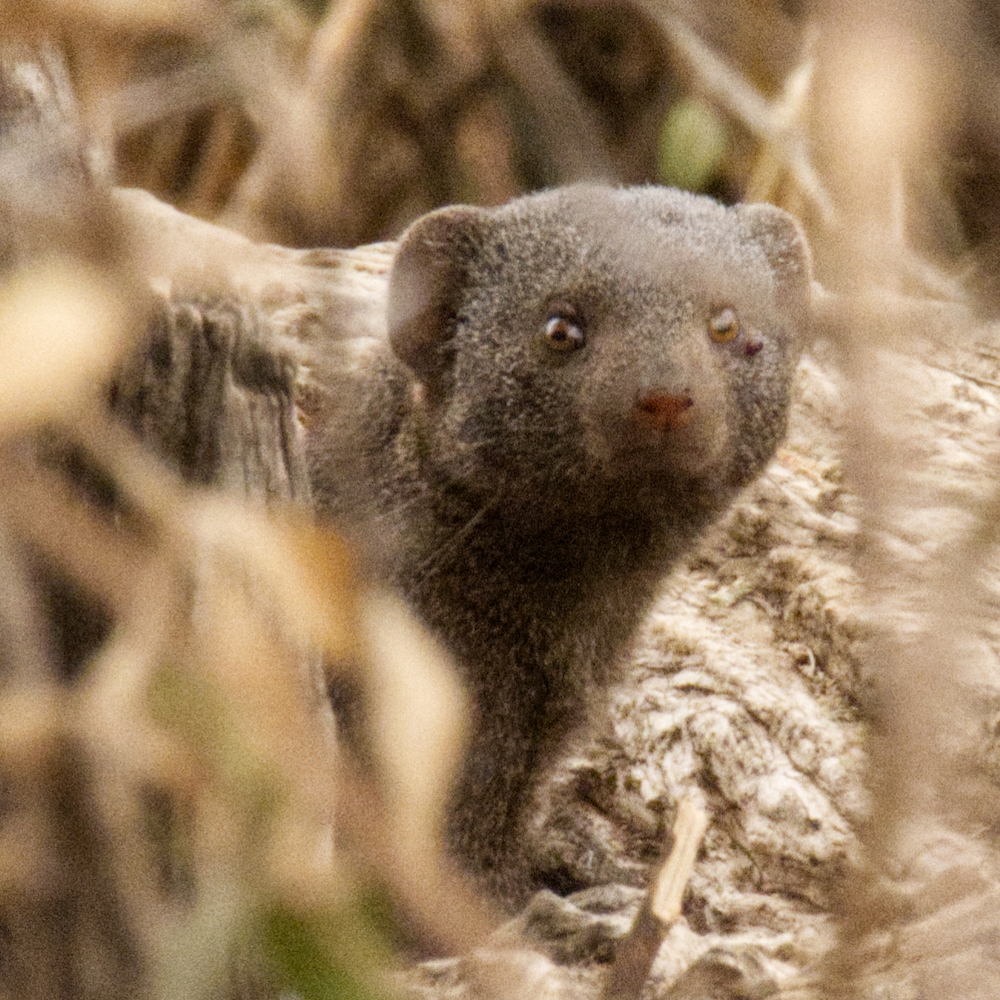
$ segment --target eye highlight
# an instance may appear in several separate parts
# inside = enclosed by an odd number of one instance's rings
[[[571,351],[581,348],[585,345],[585,338],[582,328],[573,318],[563,314],[556,314],[549,317],[545,324],[544,331],[544,338],[547,346],[551,349],[557,351]]]
[[[740,325],[738,316],[733,308],[727,307],[716,312],[709,318],[708,325],[709,334],[712,340],[719,343],[727,343],[733,341],[740,334]]]

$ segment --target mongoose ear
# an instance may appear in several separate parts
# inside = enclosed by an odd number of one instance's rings
[[[470,265],[482,243],[489,217],[486,211],[468,206],[453,206],[432,212],[415,221],[403,234],[391,270],[387,308],[387,321],[390,344],[398,357],[412,368],[433,394],[442,393],[452,358],[449,342],[452,336],[456,311],[467,280]]]
[[[777,279],[779,298],[794,308],[807,308],[810,300],[811,274],[811,255],[806,238],[797,220],[787,212],[772,205],[761,203],[738,206],[738,210],[743,228],[750,240],[762,248]]]

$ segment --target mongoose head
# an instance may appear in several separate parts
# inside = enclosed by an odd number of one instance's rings
[[[403,236],[391,274],[387,317],[391,347],[415,375],[414,399],[431,473],[440,481],[503,504],[529,505],[536,518],[606,507],[663,505],[678,497],[719,508],[767,463],[784,432],[791,380],[809,314],[810,260],[804,236],[792,216],[767,204],[725,207],[708,198],[657,187],[619,189],[581,185],[528,196],[491,210],[461,206],[442,209],[419,219]]]

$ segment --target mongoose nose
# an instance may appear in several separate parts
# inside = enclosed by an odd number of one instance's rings
[[[694,417],[694,401],[688,393],[678,394],[670,394],[651,390],[639,396],[634,407],[633,418],[639,425],[665,430],[676,430],[687,426]]]

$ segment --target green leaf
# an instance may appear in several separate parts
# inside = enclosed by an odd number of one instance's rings
[[[271,912],[266,919],[263,930],[267,952],[281,987],[293,992],[303,1000],[384,1000],[370,986],[328,954],[314,930],[309,924],[285,910],[278,909]]]
[[[729,146],[729,131],[723,119],[713,107],[701,99],[689,96],[681,99],[672,106],[666,117],[660,138],[659,159],[660,181],[667,185],[694,191],[705,190],[712,181]]]

